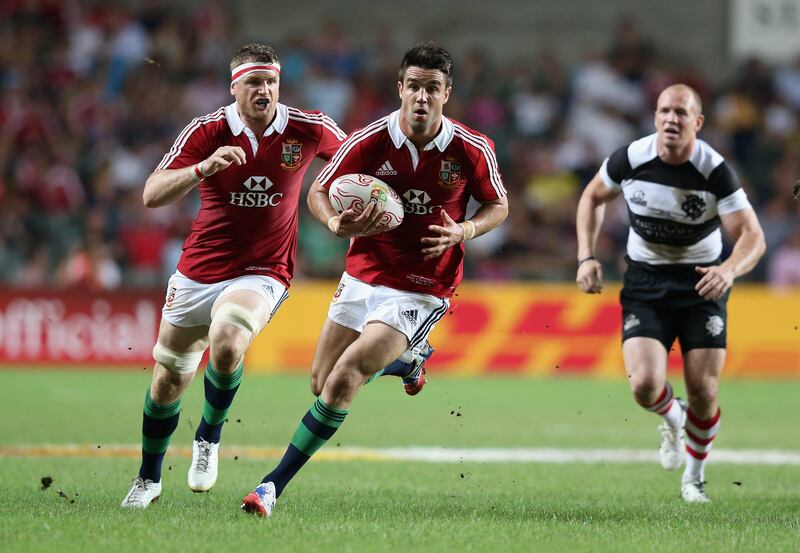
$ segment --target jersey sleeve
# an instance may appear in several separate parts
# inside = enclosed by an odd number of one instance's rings
[[[364,163],[362,162],[363,156],[364,142],[358,139],[358,133],[354,133],[348,139],[344,141],[325,167],[323,167],[316,180],[327,190],[335,179],[342,175],[363,172]]]
[[[176,169],[191,166],[204,160],[212,153],[214,146],[210,129],[196,118],[190,124],[186,126],[176,139],[168,153],[163,157],[156,170]]]
[[[752,207],[742,187],[738,177],[733,169],[727,162],[723,161],[712,173],[709,178],[713,189],[717,197],[717,212],[721,215]]]
[[[599,172],[604,184],[611,189],[619,191],[623,180],[629,175],[632,170],[628,155],[628,147],[626,146],[617,150],[604,160]]]
[[[345,132],[341,130],[333,120],[325,114],[321,114],[322,118],[321,133],[316,155],[325,161],[329,161],[338,150],[347,136]]]
[[[481,136],[475,145],[477,150],[477,155],[475,158],[475,167],[473,175],[473,180],[470,184],[470,193],[478,202],[487,202],[492,201],[507,195],[499,169],[494,149],[494,144],[489,138]]]

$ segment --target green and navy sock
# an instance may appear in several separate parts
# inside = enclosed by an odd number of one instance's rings
[[[279,496],[288,483],[315,452],[319,450],[332,436],[341,425],[349,410],[335,408],[327,405],[321,398],[317,399],[303,418],[296,430],[291,442],[278,466],[261,481],[264,482],[273,482],[276,489],[276,495]]]
[[[180,399],[167,405],[159,405],[152,400],[148,386],[144,404],[142,431],[142,462],[138,474],[144,479],[149,479],[155,482],[160,482],[162,463],[172,435],[178,426],[181,404]]]
[[[209,361],[206,368],[204,378],[205,400],[204,411],[195,435],[195,440],[204,440],[211,443],[219,443],[222,429],[235,395],[241,382],[243,374],[243,366],[242,362],[233,373],[223,374],[217,371]]]
[[[402,378],[405,378],[411,375],[415,370],[415,365],[414,361],[407,363],[397,359],[385,367],[370,379],[371,380],[379,376],[394,376]]]

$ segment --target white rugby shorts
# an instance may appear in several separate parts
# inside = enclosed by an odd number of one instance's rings
[[[380,285],[370,285],[351,276],[345,272],[342,277],[329,307],[328,318],[341,325],[361,333],[368,322],[380,321],[404,334],[409,341],[409,352],[422,346],[435,325],[449,311],[449,300],[428,294],[404,291]]]
[[[275,279],[265,275],[247,275],[210,284],[200,283],[192,280],[177,271],[169,278],[165,301],[162,311],[162,318],[171,324],[178,327],[209,326],[211,322],[211,310],[218,297],[237,290],[250,290],[262,296],[268,303],[272,318],[288,295],[287,289]]]

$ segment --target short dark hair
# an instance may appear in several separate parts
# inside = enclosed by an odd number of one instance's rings
[[[233,54],[230,63],[230,69],[247,62],[270,63],[279,62],[277,54],[273,48],[265,44],[257,43],[250,43],[243,46]]]
[[[406,69],[411,66],[442,71],[446,78],[448,87],[452,85],[453,62],[449,53],[443,48],[434,42],[429,40],[429,42],[419,43],[406,52],[401,63],[398,74],[398,78],[401,82],[404,80]]]

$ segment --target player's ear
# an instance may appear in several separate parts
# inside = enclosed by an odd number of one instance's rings
[[[397,88],[399,97],[402,99],[402,95],[403,85],[402,81],[398,80],[397,83]]]
[[[447,86],[445,90],[443,102],[443,104],[446,104],[449,99],[450,94],[452,90],[452,88],[451,86]]]
[[[702,128],[704,123],[704,118],[703,114],[699,114],[697,117],[695,124],[695,132],[699,132]]]
[[[230,88],[230,92],[232,96],[235,96],[235,89],[236,83],[231,83]]]

